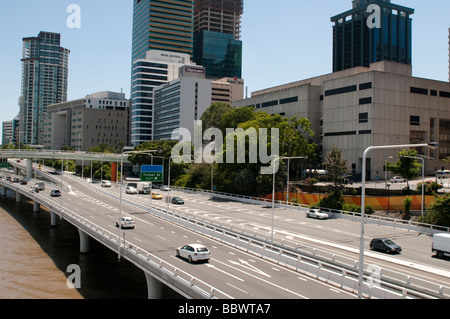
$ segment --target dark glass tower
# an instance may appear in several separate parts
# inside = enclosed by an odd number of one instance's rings
[[[412,21],[411,17],[414,13],[414,9],[393,4],[388,0],[353,0],[353,9],[331,18],[331,20],[334,24],[333,29],[333,72],[339,71],[359,66],[369,67],[371,63],[387,60],[410,65],[412,64]],[[368,20],[373,17],[373,11],[368,12],[368,6],[372,4],[378,5],[380,9],[380,28],[369,27]]]
[[[243,0],[195,0],[194,35],[194,62],[205,67],[207,78],[216,79],[228,77],[242,78],[242,41],[240,40],[241,22],[241,17],[243,13]]]

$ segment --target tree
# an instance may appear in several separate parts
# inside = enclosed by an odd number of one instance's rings
[[[325,166],[327,170],[330,174],[334,183],[335,189],[342,184],[342,180],[344,175],[348,172],[347,161],[343,158],[342,154],[342,150],[338,149],[338,148],[334,146],[331,150],[327,155]]]
[[[410,190],[409,180],[413,179],[420,176],[421,172],[422,164],[413,157],[417,157],[418,153],[417,150],[409,149],[407,150],[403,150],[397,153],[399,160],[395,163],[392,164],[387,162],[386,165],[386,169],[394,174],[401,176],[407,180],[407,189]]]
[[[227,157],[227,143],[231,142],[231,135],[226,136],[223,147],[223,152],[219,153],[223,158],[225,163],[218,165],[218,174],[223,176],[222,181],[227,182],[220,186],[222,191],[231,192],[236,192],[247,195],[256,195],[267,194],[272,191],[272,175],[261,175],[261,167],[267,167],[271,164],[261,162],[261,156],[257,158],[256,163],[250,160],[250,147],[257,145],[259,153],[261,155],[261,147],[267,149],[266,155],[278,155],[282,157],[307,156],[310,158],[315,158],[317,154],[317,145],[310,140],[314,133],[310,128],[311,123],[307,119],[294,117],[289,119],[278,115],[272,115],[265,112],[253,112],[253,116],[248,111],[248,107],[241,110],[235,110],[224,117],[233,120],[228,123],[235,123],[239,129],[249,133],[253,129],[256,133],[255,140],[245,137],[245,159],[244,163],[239,163],[236,159],[237,153],[237,148],[236,137],[234,137],[234,161],[231,163],[225,160]],[[286,167],[284,161],[279,161],[280,166],[276,178],[276,189],[283,189],[286,179],[285,175]],[[279,145],[278,154],[272,154],[272,143],[271,134],[272,129],[279,129]],[[267,129],[267,144],[263,145],[258,133],[263,129]],[[239,123],[239,118],[243,119],[254,118],[245,122]],[[255,183],[246,183],[252,175]],[[248,117],[239,117],[234,115],[239,114],[248,114]],[[246,181],[244,185],[240,185],[239,181]]]
[[[424,216],[423,222],[430,224],[443,226],[446,227],[450,227],[450,194],[446,194],[442,196],[437,196],[429,208],[429,212]]]
[[[230,104],[222,102],[218,102],[211,104],[211,106],[202,114],[201,119],[203,122],[203,130],[205,130],[209,128],[220,128],[222,119],[224,115],[233,110],[233,108]]]

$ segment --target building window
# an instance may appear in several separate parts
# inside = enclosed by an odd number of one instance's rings
[[[368,113],[360,113],[359,116],[359,123],[368,123]]]
[[[440,91],[440,97],[450,98],[450,92],[442,91]]]
[[[359,104],[361,105],[370,104],[372,103],[372,97],[368,97],[366,98],[362,98],[359,100]]]
[[[413,126],[420,126],[420,116],[410,116],[410,125]]]
[[[357,86],[355,85],[351,86],[349,86],[336,89],[332,89],[332,90],[325,91],[325,96],[331,96],[336,95],[353,92],[357,91]]]
[[[423,88],[411,87],[410,90],[411,93],[417,94],[428,95],[428,89]]]
[[[372,82],[367,82],[369,83],[363,83],[359,85],[359,90],[364,90],[373,88],[372,87]]]
[[[280,100],[280,103],[281,105],[291,103],[298,102],[298,96],[295,97],[283,99]]]

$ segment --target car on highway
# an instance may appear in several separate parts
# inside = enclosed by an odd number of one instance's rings
[[[394,176],[394,177],[390,179],[391,183],[405,183],[406,181],[403,177],[399,176]]]
[[[111,187],[112,185],[110,181],[102,180],[101,185],[103,187]]]
[[[387,253],[399,253],[403,250],[402,249],[399,245],[395,244],[391,239],[385,238],[376,238],[372,239],[369,246],[371,250],[376,250],[383,251]]]
[[[126,194],[138,194],[138,190],[135,187],[131,186],[127,186],[126,190]]]
[[[327,213],[323,212],[319,209],[310,209],[306,212],[306,216],[310,218],[323,219],[328,219],[329,217],[329,215]]]
[[[163,191],[169,191],[172,189],[169,187],[164,185],[162,186],[161,186],[160,190]]]
[[[153,192],[151,196],[152,199],[162,199],[162,195],[158,193]]]
[[[171,201],[173,204],[182,205],[184,204],[184,201],[179,197],[173,197],[171,200]]]
[[[199,244],[188,244],[190,245],[185,245],[176,249],[176,256],[179,257],[186,259],[190,262],[196,262],[201,260],[208,261],[209,261],[210,257],[210,252],[206,246]]]
[[[127,228],[130,229],[134,229],[135,227],[135,221],[133,218],[129,217],[124,217],[117,219],[116,223],[116,227],[119,227],[119,223],[120,224],[120,228],[123,229]]]
[[[51,189],[50,196],[53,197],[60,197],[61,195],[61,191],[56,189],[52,190]]]

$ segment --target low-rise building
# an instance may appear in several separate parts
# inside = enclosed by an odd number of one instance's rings
[[[91,147],[104,143],[117,148],[129,145],[130,117],[130,100],[126,99],[124,93],[118,93],[106,91],[89,95],[84,98],[48,106],[44,122],[44,149],[58,150],[66,146],[72,147],[75,150],[85,151]]]

